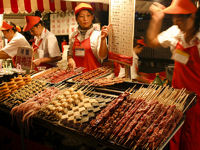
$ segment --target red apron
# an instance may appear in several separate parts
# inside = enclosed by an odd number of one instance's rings
[[[183,46],[178,43],[176,47],[176,49],[178,49],[187,52],[190,56],[189,60],[186,65],[180,63],[176,61],[175,60],[175,65],[172,83],[173,88],[186,88],[187,90],[195,92],[197,95],[197,103],[190,109],[186,112],[186,117],[184,125],[181,128],[175,135],[170,142],[170,149],[173,150],[200,150],[200,58],[197,46],[190,47],[184,49]]]
[[[96,58],[93,53],[91,48],[90,41],[90,37],[86,39],[81,42],[77,39],[78,33],[75,37],[75,39],[72,50],[73,50],[73,58],[75,62],[77,67],[82,67],[87,68],[83,71],[85,72],[95,69],[101,66],[101,65]],[[85,55],[83,56],[76,56],[75,53],[76,49],[84,49],[85,53]]]

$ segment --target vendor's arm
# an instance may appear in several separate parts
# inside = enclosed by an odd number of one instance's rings
[[[156,47],[160,46],[160,44],[157,37],[160,32],[163,18],[164,18],[164,12],[162,10],[166,7],[156,2],[152,4],[149,9],[151,14],[151,18],[147,31],[147,43],[149,47]]]
[[[74,70],[76,68],[76,64],[73,58],[73,53],[72,49],[74,41],[74,37],[73,39],[72,36],[73,38],[75,33],[73,32],[71,36],[69,41],[68,56],[67,58],[68,62],[68,67],[70,70]]]
[[[20,33],[16,33],[16,36],[14,37],[13,38],[8,44],[7,42],[7,45],[0,50],[0,59],[5,59],[12,58],[17,55],[18,48],[21,47],[31,47],[27,40],[26,40],[24,36],[23,37]]]
[[[108,26],[103,26],[101,32],[101,40],[99,52],[99,57],[101,58],[105,58],[106,57],[108,52],[107,43],[106,37],[108,36],[109,30],[110,27]]]
[[[133,52],[138,55],[139,54],[142,52],[143,48],[144,47],[140,45],[136,45],[133,49]]]
[[[58,44],[56,37],[53,34],[47,38],[49,39],[47,40],[49,57],[40,58],[35,60],[34,59],[34,64],[37,66],[41,65],[39,64],[48,63],[53,63],[58,61],[62,59],[60,50]]]
[[[6,59],[11,58],[7,53],[1,50],[0,51],[0,59]]]
[[[68,56],[68,67],[70,70],[74,70],[76,68],[76,64],[72,56]]]
[[[38,66],[44,63],[51,63],[56,62],[60,60],[61,60],[62,57],[61,56],[58,56],[54,57],[46,57],[35,60],[34,59],[34,63],[37,67]]]

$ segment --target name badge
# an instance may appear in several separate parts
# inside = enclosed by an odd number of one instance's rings
[[[75,49],[75,56],[79,56],[84,57],[85,55],[85,49]]]
[[[178,49],[176,49],[174,55],[173,53],[172,59],[174,59],[174,60],[183,64],[187,64],[187,63],[189,59],[190,55],[187,53]]]

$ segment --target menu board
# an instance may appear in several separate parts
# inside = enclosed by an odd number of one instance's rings
[[[76,21],[75,14],[74,13],[70,13],[69,16],[69,35],[73,35],[72,34],[76,29],[78,25]]]
[[[69,35],[72,31],[73,33],[74,29],[77,25],[74,14],[69,12],[67,13],[62,13],[52,14],[50,15],[50,19],[51,23],[50,24],[50,28],[51,32],[55,34],[56,35]]]
[[[133,44],[134,30],[135,4],[135,0],[110,0],[109,5],[109,24],[112,24],[112,30],[110,34],[109,35],[109,50],[114,53],[126,56],[128,56],[132,57],[133,53]]]

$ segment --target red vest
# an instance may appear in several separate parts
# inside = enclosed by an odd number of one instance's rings
[[[72,50],[73,50],[73,58],[75,62],[77,67],[82,67],[87,68],[83,71],[85,72],[95,69],[101,66],[100,64],[94,55],[91,48],[90,41],[90,37],[86,39],[81,42],[77,39],[78,33],[75,37],[75,39]],[[85,56],[76,56],[75,53],[75,49],[79,49],[81,48],[85,50]]]
[[[197,95],[197,103],[191,108],[186,112],[186,117],[185,122],[181,129],[178,131],[170,142],[170,150],[200,150],[200,143],[199,145],[200,139],[200,57],[197,46],[190,47],[184,49],[183,46],[178,43],[176,47],[176,49],[178,49],[187,52],[190,56],[189,60],[186,65],[180,63],[175,61],[175,65],[172,83],[173,88],[186,88],[187,90],[195,92]]]

